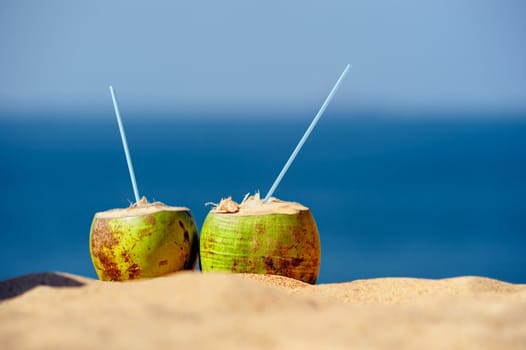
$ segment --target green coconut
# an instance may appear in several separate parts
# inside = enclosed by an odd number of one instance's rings
[[[203,272],[217,271],[224,272],[251,273],[281,275],[314,284],[318,276],[320,264],[320,242],[316,223],[309,209],[299,203],[282,201],[272,197],[266,204],[257,194],[243,200],[240,205],[230,198],[223,200],[209,212],[202,226],[200,241],[200,256],[201,268]]]
[[[192,214],[188,208],[167,206],[159,202],[149,203],[144,199],[126,209],[115,209],[96,213],[91,226],[90,235],[90,252],[93,264],[97,274],[101,280],[121,281],[134,279],[155,277],[182,270],[191,270],[195,268],[197,257],[198,244],[197,229]]]

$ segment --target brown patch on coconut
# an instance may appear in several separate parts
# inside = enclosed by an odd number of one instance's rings
[[[107,221],[108,220],[96,220],[94,223],[94,231],[99,233],[92,237],[92,247],[93,255],[99,259],[102,269],[104,275],[104,279],[116,280],[120,279],[121,274],[115,261],[112,248],[118,245],[119,240],[113,233]]]

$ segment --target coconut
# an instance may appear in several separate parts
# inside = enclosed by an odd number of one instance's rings
[[[309,209],[299,203],[282,201],[276,198],[270,198],[268,202],[263,201],[258,194],[246,198],[239,204],[230,198],[224,199],[209,212],[202,226],[200,241],[200,256],[201,268],[203,272],[214,271],[281,275],[314,284],[318,277],[320,262],[320,241],[315,221]]]
[[[134,279],[155,277],[185,269],[194,270],[197,258],[198,244],[197,229],[191,212],[188,208],[167,206],[160,202],[150,203],[143,197],[140,201],[125,209],[115,209],[96,213],[91,226],[90,235],[90,252],[93,264],[98,276],[102,280],[122,281]]]

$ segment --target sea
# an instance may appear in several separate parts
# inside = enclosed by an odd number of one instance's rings
[[[323,117],[274,194],[280,199],[300,202],[311,209],[318,226],[322,252],[319,284],[380,277],[446,278],[464,275],[484,276],[515,283],[526,283],[526,113],[472,112],[417,112],[405,113],[332,111]],[[96,278],[89,253],[89,230],[94,213],[108,209],[127,207],[134,199],[118,129],[111,109],[93,112],[28,113],[0,112],[0,280],[41,271],[61,271]],[[183,115],[165,111],[161,113],[135,112],[123,117],[140,194],[149,199],[190,208],[199,228],[211,207],[204,205],[230,196],[239,201],[248,193],[266,193],[313,117],[250,111],[233,115],[211,111]]]

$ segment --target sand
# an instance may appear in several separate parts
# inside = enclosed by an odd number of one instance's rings
[[[299,349],[526,349],[526,285],[516,285],[481,277],[462,277],[439,280],[403,278],[384,278],[313,286],[287,278],[275,276],[183,272],[155,279],[127,282],[104,282],[61,273],[34,274],[0,282],[0,348],[7,349]]]

